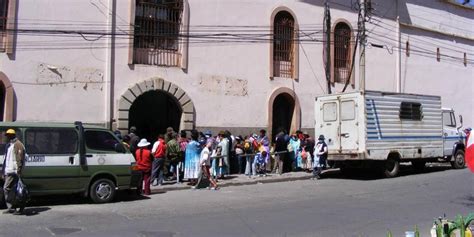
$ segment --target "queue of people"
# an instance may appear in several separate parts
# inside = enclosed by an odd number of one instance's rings
[[[150,195],[150,185],[161,186],[165,180],[174,180],[178,183],[185,179],[191,185],[196,188],[206,187],[214,190],[218,189],[218,180],[227,178],[231,173],[244,174],[250,177],[265,176],[270,173],[280,174],[284,172],[295,171],[313,172],[314,178],[319,179],[321,175],[321,171],[326,168],[327,152],[327,147],[324,136],[320,135],[317,142],[308,134],[299,131],[289,136],[284,130],[276,135],[273,144],[263,128],[258,134],[253,134],[244,137],[232,135],[229,131],[221,131],[214,137],[211,131],[199,132],[195,130],[190,131],[189,137],[187,131],[181,131],[179,136],[172,128],[168,128],[166,134],[160,134],[153,145],[145,138],[140,139],[136,134],[136,128],[131,126],[130,133],[122,138],[124,145],[130,149],[136,158],[138,168],[143,174],[143,194]]]

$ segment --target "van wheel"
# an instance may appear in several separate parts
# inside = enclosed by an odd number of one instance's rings
[[[116,187],[114,183],[111,180],[107,179],[100,179],[98,180],[97,180],[91,185],[90,190],[90,196],[91,200],[95,203],[106,203],[110,202],[114,199],[116,192]]]
[[[392,178],[397,176],[399,172],[400,168],[400,165],[398,160],[391,158],[389,158],[385,163],[383,167],[384,167],[383,172],[385,177],[388,178]]]
[[[454,169],[461,169],[465,168],[465,155],[464,151],[460,150],[457,150],[455,154],[452,158],[451,165]]]
[[[411,163],[413,168],[417,171],[423,171],[425,169],[426,163],[425,161],[412,161]]]

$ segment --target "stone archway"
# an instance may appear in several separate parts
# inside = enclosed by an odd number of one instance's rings
[[[288,133],[293,133],[301,128],[301,112],[300,103],[294,91],[289,88],[285,87],[281,87],[274,90],[270,96],[268,103],[268,134],[272,139],[276,135],[274,130],[278,129],[278,127],[274,126],[274,109],[279,109],[274,107],[282,105],[285,107],[278,111],[286,111],[290,108],[292,115],[290,116],[286,116],[287,119],[288,117],[291,121],[289,125]]]
[[[172,83],[160,78],[151,78],[153,79],[146,80],[129,87],[122,95],[119,100],[117,120],[116,123],[116,128],[124,134],[128,133],[129,127],[134,125],[129,124],[129,116],[130,110],[135,100],[140,96],[149,91],[155,91],[164,92],[168,95],[174,98],[181,108],[181,119],[179,127],[180,130],[191,130],[195,128],[195,110],[193,102],[184,90]]]
[[[14,121],[14,115],[15,99],[13,86],[7,76],[2,72],[0,72],[0,80],[1,86],[2,100],[0,101],[2,109],[2,113],[1,121]]]

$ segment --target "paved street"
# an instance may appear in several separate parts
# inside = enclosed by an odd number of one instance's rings
[[[403,236],[404,231],[412,229],[416,223],[424,232],[421,236],[426,236],[434,218],[444,214],[451,218],[458,214],[466,215],[470,211],[474,211],[474,176],[468,169],[456,170],[438,166],[428,168],[425,173],[415,173],[409,167],[405,167],[400,177],[392,179],[382,179],[369,175],[362,175],[346,178],[337,171],[326,172],[327,180],[305,180],[226,187],[218,191],[202,190],[184,190],[163,192],[138,200],[123,193],[118,202],[104,205],[93,205],[82,199],[67,196],[41,199],[33,202],[33,206],[29,208],[26,216],[0,215],[0,236],[144,236],[148,237],[189,236],[337,236],[385,236],[387,229],[391,229],[395,236]]]

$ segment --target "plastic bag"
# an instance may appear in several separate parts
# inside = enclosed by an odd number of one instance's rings
[[[23,182],[21,178],[18,181],[16,191],[16,202],[19,203],[26,203],[29,199],[29,192],[26,185]]]

